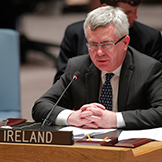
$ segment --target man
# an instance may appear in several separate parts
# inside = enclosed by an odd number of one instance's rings
[[[136,21],[137,17],[137,10],[139,5],[141,4],[142,0],[100,0],[102,6],[108,5],[122,8],[126,14],[128,18],[129,24],[129,31],[130,41],[129,45],[137,50],[162,62],[162,46],[161,41],[162,43],[160,32]],[[84,21],[79,21],[81,22],[78,22],[68,26],[65,32],[65,34],[62,42],[61,45],[60,53],[57,60],[57,72],[54,79],[54,82],[56,82],[64,72],[67,64],[68,59],[79,55],[87,54],[88,50],[85,44],[86,44],[87,41],[84,35],[83,29],[83,25]]]
[[[162,125],[162,64],[154,59],[142,54],[131,47],[128,46],[130,39],[128,34],[129,25],[126,14],[118,8],[116,8],[109,6],[97,8],[89,13],[85,21],[84,28],[85,35],[87,39],[87,44],[89,52],[89,55],[83,55],[69,59],[65,73],[60,78],[41,98],[37,100],[32,110],[33,119],[38,122],[42,121],[47,115],[71,80],[75,71],[79,71],[80,75],[78,79],[74,81],[63,96],[59,103],[51,114],[48,120],[48,124],[65,125],[69,125],[86,128],[112,128],[135,129],[141,129],[158,127]],[[107,78],[104,77],[112,74],[112,79],[107,82]],[[105,84],[106,84],[106,93],[107,97],[103,96]]]

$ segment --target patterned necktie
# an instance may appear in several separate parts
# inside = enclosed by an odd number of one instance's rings
[[[104,107],[108,110],[112,110],[112,97],[113,99],[112,89],[111,85],[110,80],[113,76],[115,74],[111,73],[107,73],[106,76],[106,80],[102,87],[100,99],[100,103],[104,106],[106,106]]]

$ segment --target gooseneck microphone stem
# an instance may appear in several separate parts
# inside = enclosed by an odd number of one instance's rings
[[[46,122],[50,116],[51,114],[54,110],[63,96],[67,90],[74,80],[75,80],[79,77],[80,73],[81,72],[76,71],[78,72],[75,72],[72,79],[61,95],[57,101],[48,114],[44,120],[41,126],[41,130],[43,128],[46,123]]]

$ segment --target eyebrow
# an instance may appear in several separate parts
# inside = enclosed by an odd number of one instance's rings
[[[128,14],[132,12],[132,10],[129,10],[125,11],[125,14]]]
[[[100,42],[101,43],[112,43],[114,41],[112,40],[107,40]],[[92,41],[88,42],[90,43],[99,44],[96,42]]]

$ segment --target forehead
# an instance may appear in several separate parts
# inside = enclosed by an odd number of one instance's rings
[[[132,6],[127,3],[119,2],[118,5],[118,7],[122,8],[124,12],[131,11],[132,11],[138,8],[138,6]]]
[[[110,39],[112,40],[115,36],[116,37],[115,33],[114,35],[115,28],[116,27],[112,24],[107,25],[109,26],[98,27],[94,30],[91,30],[90,25],[90,23],[87,28],[87,40],[90,41],[94,41],[98,42],[103,41],[109,38]]]

